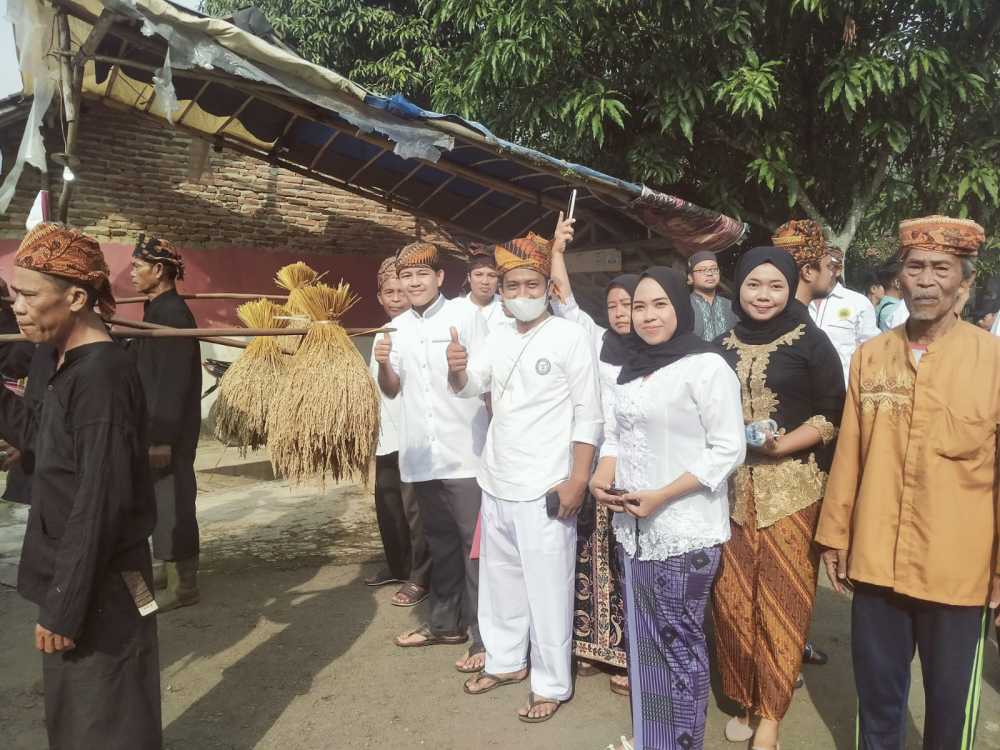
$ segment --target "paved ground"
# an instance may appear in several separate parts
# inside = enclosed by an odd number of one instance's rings
[[[528,727],[513,717],[526,689],[519,685],[474,698],[461,693],[461,677],[450,667],[461,648],[398,650],[389,644],[392,636],[420,618],[420,613],[390,606],[391,589],[370,590],[360,582],[375,566],[380,550],[369,491],[354,485],[321,490],[293,489],[273,480],[263,455],[243,459],[213,443],[205,443],[199,460],[204,572],[202,579],[203,604],[159,617],[165,735],[168,750],[353,750],[357,748],[471,750],[492,748],[551,749],[601,748],[630,728],[627,700],[610,694],[605,677],[579,679],[575,698],[548,724]],[[0,749],[33,750],[45,747],[40,689],[40,662],[31,645],[35,611],[10,589],[23,526],[24,509],[0,502]],[[832,653],[832,665],[807,669],[807,687],[798,693],[782,732],[785,749],[844,750],[853,747],[855,702],[848,659],[848,602],[823,587],[818,602],[813,638]],[[1000,750],[1000,663],[994,643],[986,658],[978,748]],[[923,701],[919,675],[914,678],[908,750],[919,748]],[[713,700],[709,718],[709,750],[734,749],[720,738],[726,716]]]

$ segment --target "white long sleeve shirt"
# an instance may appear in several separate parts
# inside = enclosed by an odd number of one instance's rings
[[[492,331],[496,326],[507,324],[508,320],[502,309],[500,298],[496,295],[488,306],[482,308],[472,300],[470,293],[454,299],[457,301],[464,301],[468,306],[481,314],[486,324],[488,333]]]
[[[616,513],[613,520],[616,537],[630,556],[642,560],[660,560],[723,543],[731,537],[727,478],[745,460],[746,446],[740,386],[737,377],[719,354],[705,353],[687,356],[644,377],[613,388],[612,418],[607,419],[601,457],[616,457],[615,485],[628,491],[655,490],[670,484],[685,473],[691,473],[703,485],[700,490],[669,502],[646,519],[637,520],[625,513]]]
[[[808,306],[813,321],[829,336],[841,360],[846,385],[850,369],[850,363],[855,351],[866,341],[880,334],[873,305],[865,296],[847,288],[838,283],[826,299],[815,301]]]
[[[393,319],[391,326],[397,329],[393,336],[390,364],[400,379],[401,385],[397,398],[400,402],[399,459],[401,480],[408,483],[444,479],[471,478],[477,475],[489,418],[482,399],[466,400],[455,398],[448,385],[448,369],[446,353],[452,326],[458,330],[460,340],[471,354],[481,351],[486,338],[486,323],[467,303],[440,297],[421,315],[411,308]]]
[[[468,382],[455,400],[471,400],[489,390],[491,396],[493,413],[478,475],[479,484],[485,492],[499,499],[510,501],[534,501],[571,475],[573,442],[598,446],[603,424],[596,361],[587,333],[579,326],[557,317],[551,317],[527,333],[521,334],[515,329],[500,327],[491,333],[485,346],[475,353],[471,352],[467,370]]]
[[[995,336],[1000,336],[1000,311],[997,312],[991,331]]]
[[[376,456],[383,456],[399,451],[399,426],[401,418],[401,400],[398,396],[394,398],[388,398],[379,388],[380,404],[380,428],[378,444],[376,450]],[[377,384],[378,376],[379,364],[375,359],[373,346],[370,358],[370,373]],[[394,334],[389,334],[391,338]]]
[[[621,366],[608,363],[600,359],[605,337],[610,330],[595,322],[593,318],[577,304],[574,296],[570,295],[564,303],[560,303],[557,299],[553,299],[552,308],[556,315],[579,325],[586,331],[593,347],[597,363],[601,389],[602,410],[606,421],[610,416],[608,405],[612,398],[611,391],[617,384],[617,380],[621,370]]]
[[[890,317],[889,328],[896,328],[906,323],[909,317],[909,312],[905,301],[901,300],[900,303],[895,306]]]

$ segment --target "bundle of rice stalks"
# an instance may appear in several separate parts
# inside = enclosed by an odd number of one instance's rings
[[[278,270],[275,277],[275,281],[278,286],[291,292],[296,289],[312,285],[318,282],[322,277],[322,273],[321,275],[302,261],[287,265]]]
[[[277,337],[256,337],[221,378],[215,406],[215,434],[225,444],[239,446],[243,455],[249,448],[254,450],[266,444],[268,415],[275,394],[286,374],[289,358],[281,353]],[[248,328],[287,328],[287,321],[281,318],[285,309],[265,299],[244,303],[236,309],[239,317]]]
[[[291,314],[307,316],[311,322],[309,330],[296,354],[292,357],[288,373],[277,393],[268,420],[268,447],[275,472],[295,482],[308,478],[358,479],[367,482],[369,465],[376,446],[379,424],[379,397],[366,363],[339,323],[340,317],[359,300],[342,281],[337,288],[322,284],[292,290],[288,306]]]

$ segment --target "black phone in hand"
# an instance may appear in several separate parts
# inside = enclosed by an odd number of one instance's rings
[[[559,513],[561,503],[558,491],[556,490],[551,490],[545,496],[547,516],[551,519],[557,518]]]

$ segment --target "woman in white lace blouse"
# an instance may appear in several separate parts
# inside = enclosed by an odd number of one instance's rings
[[[632,301],[633,350],[613,390],[613,413],[606,413],[605,441],[591,487],[598,501],[615,511],[614,528],[625,573],[628,656],[635,738],[621,747],[650,748],[702,748],[710,684],[709,660],[703,620],[706,603],[719,565],[721,544],[730,536],[727,478],[744,460],[746,448],[739,381],[715,348],[692,334],[694,315],[683,276],[669,269],[653,267],[643,274]]]

